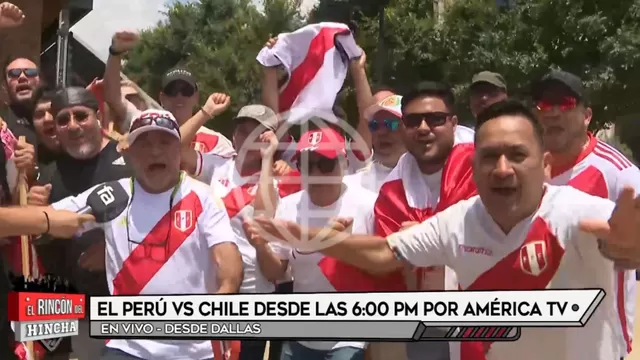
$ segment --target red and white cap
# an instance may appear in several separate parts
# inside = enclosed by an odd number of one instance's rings
[[[340,156],[346,156],[346,151],[345,138],[337,131],[329,127],[323,127],[323,128],[307,131],[301,136],[296,149],[296,156],[299,156],[303,152],[307,151],[314,152],[322,156],[330,159],[334,159]]]
[[[384,99],[377,104],[373,105],[366,109],[364,115],[367,120],[372,120],[373,116],[377,113],[381,111],[386,111],[402,119],[402,115],[401,106],[402,96],[397,95],[393,95]]]
[[[182,138],[179,130],[179,125],[173,114],[164,110],[150,109],[142,112],[132,120],[127,138],[129,145],[133,144],[138,136],[150,131],[162,131],[174,135],[179,140]]]

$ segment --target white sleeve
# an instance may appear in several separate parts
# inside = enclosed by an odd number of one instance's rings
[[[443,265],[450,266],[447,261],[449,258],[447,248],[443,241],[443,236],[441,236],[441,226],[440,221],[441,215],[446,213],[440,213],[415,226],[403,231],[389,235],[387,241],[391,249],[395,252],[397,256],[418,267],[425,267]]]
[[[284,243],[280,243],[270,242],[269,245],[273,252],[277,255],[279,259],[284,260],[289,260],[292,252],[292,248],[288,244]],[[287,208],[286,203],[279,201],[274,217],[276,219],[291,220],[291,213],[289,212],[293,210]]]
[[[232,229],[230,221],[225,206],[220,198],[211,192],[205,201],[203,209],[198,221],[198,225],[200,229],[201,239],[204,240],[209,248],[225,242],[231,242],[235,244],[235,235]]]
[[[617,199],[617,195],[622,191],[625,186],[632,186],[635,190],[636,196],[640,196],[640,170],[635,165],[630,167],[626,168],[621,171],[617,180],[616,189],[617,194],[615,195],[614,199]]]
[[[221,166],[224,162],[230,159],[225,159],[213,153],[204,153],[197,151],[196,152],[197,157],[196,162],[196,170],[194,174],[193,174],[196,179],[210,185],[211,181],[212,182],[215,169]]]
[[[60,200],[50,205],[54,210],[65,210],[73,212],[77,212],[83,208],[87,205],[87,199],[89,195],[93,192],[93,190],[103,184],[99,184],[75,196],[70,196],[66,198]],[[75,235],[80,235],[83,233],[93,229],[101,227],[101,224],[93,222],[91,223],[85,223],[82,229]]]
[[[230,140],[225,136],[219,133],[218,138],[218,142],[215,147],[212,151],[213,153],[225,158],[230,158],[236,155],[236,152]]]

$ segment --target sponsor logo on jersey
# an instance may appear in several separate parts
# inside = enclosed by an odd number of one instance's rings
[[[125,161],[123,157],[119,157],[119,158],[113,161],[112,164],[115,165],[122,165],[122,166],[126,165]]]
[[[546,269],[548,264],[546,243],[541,240],[529,242],[520,248],[520,265],[522,270],[526,273],[537,277],[540,274]]]
[[[174,219],[174,227],[183,232],[185,232],[190,229],[193,225],[193,214],[191,210],[179,210],[175,212]]]

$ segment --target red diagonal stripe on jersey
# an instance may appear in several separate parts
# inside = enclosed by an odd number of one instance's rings
[[[200,200],[196,193],[191,192],[182,199],[169,211],[163,216],[142,241],[131,253],[123,263],[122,268],[115,277],[113,281],[113,295],[138,295],[148,283],[192,233],[195,230],[198,218],[202,212],[202,205]],[[192,225],[187,231],[181,231],[174,227],[170,233],[166,246],[166,256],[164,256],[164,261],[159,261],[144,253],[149,249],[145,245],[152,245],[164,243],[170,227],[174,226],[174,216],[178,210],[190,210],[192,213]]]
[[[319,32],[310,43],[308,51],[303,62],[292,71],[289,81],[279,96],[279,111],[284,112],[290,109],[300,93],[314,78],[324,63],[325,56],[328,51],[335,47],[335,36],[339,34],[348,32],[347,29],[326,27]]]
[[[521,247],[506,256],[497,263],[493,267],[482,274],[469,286],[464,290],[530,290],[545,289],[557,270],[564,254],[564,250],[558,240],[544,220],[538,217],[533,222]],[[491,342],[481,343],[472,342],[461,344],[461,359],[481,360],[485,358],[481,353],[485,354],[490,350]]]
[[[222,200],[225,205],[229,218],[233,218],[248,205],[254,201],[256,195],[254,191],[253,195],[251,189],[257,186],[257,185],[253,183],[247,183],[243,185],[235,188],[230,191],[227,195],[222,198]],[[257,187],[255,190],[257,191]]]

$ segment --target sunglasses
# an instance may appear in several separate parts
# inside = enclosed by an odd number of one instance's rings
[[[11,69],[7,71],[7,76],[10,78],[14,79],[18,78],[23,74],[28,78],[32,78],[36,77],[40,74],[39,73],[38,69],[34,68],[14,68],[16,69]]]
[[[578,102],[576,98],[567,96],[562,98],[553,100],[551,99],[545,99],[541,100],[536,103],[536,108],[540,111],[544,112],[549,111],[556,106],[563,112],[572,110],[577,107]]]
[[[403,115],[402,121],[407,128],[417,128],[421,126],[424,121],[431,128],[439,126],[445,124],[452,114],[444,112],[427,112],[425,113],[415,113]]]
[[[309,160],[303,164],[299,159],[297,163],[298,170],[302,173],[303,172],[310,173],[315,167],[320,172],[324,174],[331,173],[335,168],[338,161],[337,159],[330,159],[325,157],[321,157],[315,160]]]
[[[164,94],[170,97],[175,97],[180,94],[185,97],[189,97],[193,96],[195,92],[195,88],[187,84],[183,84],[175,82],[168,85],[163,91]]]
[[[398,119],[390,118],[389,119],[379,120],[373,120],[369,121],[368,125],[370,132],[374,132],[383,127],[387,129],[392,132],[398,129],[400,122]]]
[[[147,114],[146,116],[139,118],[135,119],[130,128],[130,133],[142,127],[147,126],[154,124],[158,126],[166,129],[173,130],[180,132],[179,127],[177,123],[171,119],[164,117],[160,115]]]
[[[79,111],[68,112],[64,112],[59,114],[55,117],[56,124],[59,126],[67,126],[71,120],[71,115],[77,123],[81,123],[85,121],[89,118],[90,114],[88,112],[79,110]]]

